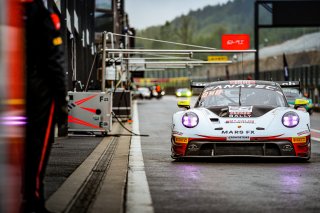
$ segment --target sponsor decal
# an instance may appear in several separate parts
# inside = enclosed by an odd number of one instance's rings
[[[229,106],[229,112],[241,112],[239,113],[244,112],[250,112],[251,114],[252,110],[252,106]]]
[[[225,130],[221,131],[221,134],[238,135],[242,135],[245,134],[250,135],[254,135],[255,133],[255,131],[251,130],[245,130],[247,131],[241,130]]]
[[[250,137],[248,136],[228,136],[227,139],[227,141],[250,141]]]
[[[219,85],[212,86],[205,89],[204,93],[209,91],[221,89],[238,88],[249,88],[260,89],[264,89],[276,91],[280,90],[281,89],[275,86],[266,85],[260,84],[253,84],[250,80],[250,83],[244,81],[240,84],[234,84],[236,83],[231,84],[227,84]],[[233,81],[236,82],[238,81]]]
[[[296,134],[299,136],[306,134],[309,134],[311,132],[309,130],[305,130]]]
[[[207,59],[207,61],[228,61],[228,59],[229,61],[228,56],[208,56]]]
[[[233,81],[229,81],[230,84],[256,84],[256,81],[252,80],[253,81],[245,80],[237,80]]]
[[[254,124],[255,123],[254,120],[239,120],[233,119],[235,120],[226,120],[225,123],[232,124],[232,123],[243,124]]]
[[[204,98],[210,96],[218,96],[222,94],[223,92],[223,90],[222,89],[218,89],[216,90],[211,90],[203,93],[202,97]]]
[[[172,134],[180,135],[184,135],[182,134],[184,133],[176,131],[172,131]]]
[[[281,149],[282,151],[286,152],[290,152],[294,149],[293,148],[291,145],[287,144],[288,145],[284,145]]]
[[[306,137],[292,137],[292,143],[306,143],[307,139]]]
[[[222,49],[227,50],[245,50],[250,48],[250,35],[248,34],[226,34],[222,35],[221,43],[222,45]]]
[[[279,81],[276,83],[278,83],[282,86],[299,86],[300,82],[299,84],[299,81]]]
[[[228,116],[231,118],[244,118],[251,117],[251,114],[233,114]]]
[[[178,143],[188,143],[188,138],[182,137],[175,137],[175,142]]]
[[[251,106],[229,106],[229,117],[251,117],[252,112],[252,108],[254,107]]]
[[[191,144],[188,148],[189,151],[198,151],[199,149],[199,147],[195,144]]]

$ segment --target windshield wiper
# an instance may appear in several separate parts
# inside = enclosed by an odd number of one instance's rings
[[[241,106],[241,85],[239,88],[239,106]]]

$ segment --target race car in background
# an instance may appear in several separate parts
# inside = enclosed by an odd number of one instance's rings
[[[307,101],[307,102],[304,106],[305,110],[311,115],[313,112],[313,103],[312,99],[306,97],[302,95],[300,83],[299,81],[291,81],[287,82],[285,81],[281,81],[283,82],[278,82],[282,88],[283,90],[283,92],[287,99],[289,106],[294,107],[295,104],[297,104],[296,101],[303,100]]]
[[[192,83],[192,87],[202,87],[203,91],[199,96],[194,107],[191,110],[189,100],[182,100],[178,101],[178,106],[187,110],[179,111],[173,114],[172,121],[171,149],[172,153],[171,157],[175,159],[194,157],[248,156],[263,157],[287,157],[300,158],[306,160],[310,159],[311,153],[310,126],[310,117],[307,112],[299,110],[306,102],[302,100],[294,108],[290,108],[279,84],[274,82],[249,80],[239,80],[237,81],[223,81],[208,83]]]
[[[175,93],[176,95],[176,97],[191,97],[192,95],[192,91],[190,89],[186,88],[178,88]]]
[[[149,88],[145,87],[139,87],[137,90],[141,99],[151,99],[151,92]]]

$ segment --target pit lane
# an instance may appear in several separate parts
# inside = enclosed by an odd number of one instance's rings
[[[320,187],[318,180],[320,173],[320,143],[316,130],[320,130],[320,116],[316,112],[312,116],[311,128],[316,131],[312,131],[312,159],[307,163],[291,160],[251,158],[233,158],[187,161],[177,162],[171,159],[170,154],[171,115],[179,110],[177,106],[177,98],[173,96],[166,96],[159,100],[143,100],[138,102],[138,107],[140,126],[140,132],[149,134],[150,136],[141,138],[141,145],[149,188],[155,212],[290,212],[295,211],[316,212],[320,211]],[[193,103],[196,97],[191,97]]]

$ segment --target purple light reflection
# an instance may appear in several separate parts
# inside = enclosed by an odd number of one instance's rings
[[[186,127],[190,128],[195,127],[198,123],[198,118],[196,114],[194,113],[186,113],[182,118],[182,124]]]
[[[298,120],[297,116],[291,116],[287,117],[284,117],[284,124],[287,126],[293,126],[298,124]]]
[[[178,172],[179,175],[182,179],[187,181],[191,179],[192,180],[198,180],[202,177],[200,177],[201,174],[199,170],[196,166],[188,165],[179,165],[178,168],[175,168],[175,172]]]
[[[184,117],[184,125],[189,126],[195,126],[197,123],[197,118],[193,117]]]
[[[3,120],[13,121],[14,120],[26,120],[26,117],[24,116],[6,116],[1,118]]]
[[[305,173],[305,168],[301,166],[297,166],[291,165],[293,166],[284,166],[277,169],[280,173],[279,178],[280,184],[284,191],[297,192],[304,190],[303,189],[303,177],[300,175]]]
[[[0,125],[15,126],[25,125],[27,123],[26,121],[26,117],[22,116],[3,116],[5,117],[0,117]]]
[[[299,118],[296,113],[292,112],[288,112],[290,113],[286,113],[283,117],[282,119],[283,125],[285,125],[287,127],[293,127],[297,126],[299,122]]]
[[[281,181],[282,181],[284,185],[292,187],[296,186],[300,184],[299,177],[290,175],[283,175],[285,176],[281,176]]]

